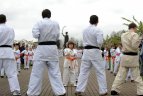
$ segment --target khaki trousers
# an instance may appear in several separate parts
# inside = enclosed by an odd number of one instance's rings
[[[119,71],[113,83],[111,91],[112,90],[116,90],[114,91],[120,92],[121,85],[124,83],[127,76],[127,74],[129,70],[130,69],[127,67],[120,66]],[[140,77],[139,67],[134,67],[130,68],[131,69],[131,73],[133,77],[133,78],[135,81],[137,88],[137,95],[143,95],[143,80],[141,76]]]

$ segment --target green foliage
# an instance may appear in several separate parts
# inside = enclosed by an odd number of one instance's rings
[[[117,45],[121,43],[121,34],[125,32],[124,30],[117,32],[112,32],[110,36],[108,34],[104,40],[103,48],[104,47],[111,47],[113,45]]]

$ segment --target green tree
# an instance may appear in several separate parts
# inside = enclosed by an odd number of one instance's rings
[[[119,45],[117,44],[121,43],[121,34],[125,32],[126,31],[122,30],[117,32],[112,32],[110,36],[108,34],[104,40],[103,47],[111,47],[113,45]]]

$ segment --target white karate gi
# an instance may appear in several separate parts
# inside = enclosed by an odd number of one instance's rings
[[[109,53],[106,49],[102,52],[104,52],[104,56],[105,68],[108,69],[109,69],[109,61],[108,57],[109,59],[108,55],[109,57]]]
[[[34,55],[33,51],[30,51],[29,49],[28,54],[28,65],[33,64],[33,55]]]
[[[120,62],[121,56],[122,55],[121,51],[119,47],[117,47],[117,49],[115,51],[116,56],[115,59],[114,68],[114,72],[112,73],[117,74]]]
[[[63,57],[63,49],[59,49],[58,51],[59,53],[59,57]]]
[[[24,69],[29,69],[29,61],[28,63],[29,59],[28,61],[29,55],[28,50],[24,50],[20,53],[24,54]]]
[[[66,92],[62,82],[61,74],[59,66],[59,59],[57,47],[56,45],[38,45],[35,51],[33,58],[33,63],[32,73],[31,73],[29,85],[27,93],[30,96],[39,95],[41,92],[42,81],[43,77],[42,78],[43,74],[44,68],[47,68],[48,70],[49,79],[51,83],[52,88],[56,96],[57,95],[62,95]],[[35,25],[32,31],[33,33],[33,37],[38,39],[38,42],[49,41],[57,41],[59,38],[59,24],[54,21],[51,20],[47,18],[44,18]]]
[[[8,76],[9,87],[10,85],[10,91],[12,92],[16,90],[20,91],[20,88],[17,76],[16,64],[15,59],[14,53],[12,49],[13,48],[7,47],[0,47],[0,70],[1,72],[1,68],[3,65],[7,78]],[[14,37],[15,37],[14,30],[6,25],[7,24],[0,24],[0,46],[3,45],[8,45],[12,46],[13,45]]]
[[[18,72],[21,71],[21,67],[20,54],[20,50],[14,50],[15,57],[20,58],[16,60],[17,66],[17,70]]]
[[[1,71],[0,76],[4,76],[5,75],[4,68],[2,65],[1,69],[0,73]]]
[[[77,50],[77,56],[80,60],[82,58],[83,50],[79,49],[81,50]]]
[[[88,78],[90,71],[90,70],[93,66],[95,69],[96,74],[98,83],[99,85],[99,93],[102,94],[106,93],[107,91],[107,87],[105,71],[105,65],[103,60],[102,57],[101,53],[99,49],[84,49],[83,53],[82,60],[80,68],[80,72],[78,80],[78,82],[76,90],[78,92],[84,92],[87,84]],[[84,30],[83,35],[83,45],[85,46],[89,45],[99,47],[101,47],[103,42],[103,32],[94,25],[90,25],[89,27]]]
[[[131,71],[132,69],[130,67],[127,73],[126,81],[128,81],[130,77],[131,80],[134,80],[131,72],[133,71]]]
[[[76,86],[76,81],[78,70],[78,64],[77,60],[72,60],[74,61],[69,60],[65,57],[65,58],[64,65],[63,78],[63,82],[64,86],[67,86],[68,85],[68,81],[69,82],[75,86]],[[77,53],[78,52],[74,49],[72,50],[68,48],[67,47],[64,51],[65,56],[67,56],[65,55],[70,54],[70,56],[72,56],[76,57]]]
[[[116,54],[115,56],[115,49],[113,48],[110,49],[111,57],[110,68],[111,74],[114,70],[115,58]]]

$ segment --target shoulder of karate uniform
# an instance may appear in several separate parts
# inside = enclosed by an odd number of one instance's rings
[[[5,28],[13,32],[14,32],[14,31],[13,27],[6,24],[5,23]]]
[[[103,31],[98,27],[96,27],[96,30],[98,34],[103,34]]]
[[[137,33],[133,32],[131,32],[132,36],[139,36]]]
[[[51,20],[54,25],[58,27],[59,27],[59,23],[57,21]]]

